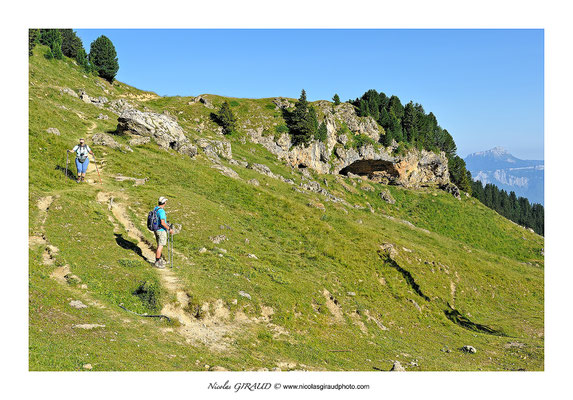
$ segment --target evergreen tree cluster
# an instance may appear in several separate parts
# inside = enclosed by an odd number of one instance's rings
[[[91,43],[89,55],[84,48],[81,40],[73,29],[29,29],[29,55],[33,55],[33,49],[38,43],[49,47],[45,54],[45,58],[62,60],[64,56],[74,59],[88,73],[94,72],[111,83],[114,79],[119,68],[116,51],[114,46],[110,39],[102,35]]]
[[[399,143],[408,143],[418,148],[433,151],[443,151],[447,155],[451,179],[461,190],[471,193],[471,177],[463,159],[456,155],[457,150],[456,145],[450,133],[439,125],[436,116],[431,112],[427,114],[422,105],[411,101],[404,106],[399,98],[394,95],[389,97],[382,92],[372,89],[364,93],[361,97],[349,102],[357,108],[358,115],[363,117],[370,116],[376,120],[384,129],[386,134],[380,139],[385,146],[391,145],[395,141]]]
[[[513,190],[509,194],[504,190],[500,190],[496,185],[487,183],[484,187],[481,181],[476,181],[472,183],[472,196],[480,200],[483,204],[499,213],[501,215],[522,226],[530,228],[540,235],[544,235],[544,209],[543,205],[537,203],[531,204],[527,198],[521,197],[517,197]]]

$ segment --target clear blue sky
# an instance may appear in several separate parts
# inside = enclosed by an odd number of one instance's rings
[[[227,96],[256,98],[280,96],[298,98],[301,88],[306,89],[309,100],[330,99],[337,92],[343,100],[359,97],[370,88],[400,97],[404,104],[411,100],[422,104],[427,112],[433,111],[441,126],[450,132],[457,144],[460,156],[502,145],[517,157],[527,159],[543,159],[544,91],[544,30],[132,30],[82,29],[77,31],[88,52],[90,43],[102,34],[112,39],[118,53],[120,67],[117,79],[141,89],[154,91],[160,95],[180,95],[187,96],[209,93]]]

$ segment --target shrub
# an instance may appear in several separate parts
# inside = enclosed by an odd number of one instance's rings
[[[149,311],[154,312],[158,311],[161,307],[160,306],[160,286],[155,282],[143,281],[133,293],[133,295],[139,297],[143,304]]]
[[[228,134],[232,133],[236,127],[236,119],[230,107],[228,102],[224,101],[219,110],[214,116],[213,120],[223,128],[223,133]]]

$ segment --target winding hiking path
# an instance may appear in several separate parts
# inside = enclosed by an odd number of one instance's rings
[[[180,322],[180,327],[175,328],[190,344],[201,343],[207,345],[211,350],[223,351],[229,348],[231,340],[227,335],[244,323],[252,322],[246,315],[240,312],[236,314],[232,321],[230,312],[222,300],[214,301],[212,315],[210,303],[194,306],[199,307],[203,315],[201,319],[195,318],[190,312],[190,298],[181,281],[174,271],[168,267],[164,269],[156,269],[165,290],[176,297],[176,302],[168,303],[162,308],[161,313]],[[155,254],[150,243],[129,218],[125,204],[129,199],[124,193],[98,192],[97,201],[103,204],[107,204],[108,209],[112,213],[107,217],[114,224],[115,230],[120,230],[121,226],[126,231],[129,237],[137,241],[137,246],[141,251],[142,255],[150,265],[155,261]]]

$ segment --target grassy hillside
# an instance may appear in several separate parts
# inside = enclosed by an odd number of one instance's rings
[[[29,190],[30,370],[205,370],[215,366],[233,370],[281,369],[328,370],[389,370],[397,360],[408,370],[542,370],[544,349],[543,300],[543,238],[508,221],[474,199],[463,196],[461,201],[436,189],[407,190],[339,176],[313,176],[329,192],[358,207],[329,202],[318,193],[293,191],[294,186],[222,160],[241,177],[235,180],[220,173],[201,152],[193,159],[150,143],[128,152],[93,146],[104,185],[98,184],[95,170],[88,174],[94,183],[80,185],[64,177],[65,153],[83,135],[91,145],[91,133],[115,131],[117,115],[59,91],[64,88],[83,89],[92,97],[126,98],[139,108],[174,114],[190,139],[218,136],[205,106],[184,97],[162,98],[118,82],[111,85],[96,77],[84,75],[71,61],[47,61],[40,45],[30,59]],[[145,261],[155,237],[145,227],[145,217],[160,195],[166,195],[168,220],[183,224],[182,232],[175,236],[175,270],[158,272]],[[227,99],[238,117],[241,130],[262,126],[270,133],[285,121],[269,99]],[[230,137],[234,159],[267,165],[273,172],[300,183],[303,175],[280,162],[260,145],[252,144],[239,134]],[[139,317],[118,305],[140,314],[178,313],[179,318],[164,319]],[[117,175],[148,179],[143,185],[113,179]],[[397,202],[391,206],[377,194],[387,188]],[[68,303],[80,299],[88,308],[76,309]],[[389,243],[395,249],[392,260],[382,248]],[[475,355],[460,350],[465,344],[477,348]],[[217,245],[210,240],[219,234],[227,238]],[[216,105],[224,100],[220,96],[207,96]],[[61,135],[45,132],[53,126]],[[261,183],[258,187],[247,182],[252,178]],[[117,137],[117,141],[126,145],[127,138]],[[82,324],[98,324],[88,330]],[[110,119],[97,119],[101,112]]]

